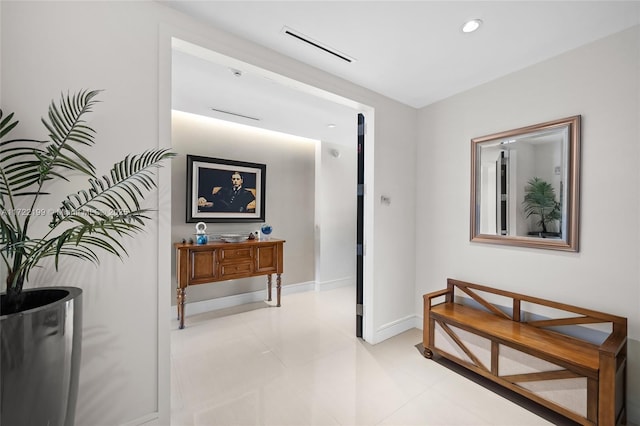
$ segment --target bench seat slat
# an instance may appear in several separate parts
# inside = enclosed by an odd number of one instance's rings
[[[555,359],[561,360],[568,364],[577,366],[595,372],[599,370],[599,352],[597,346],[558,334],[551,333],[547,330],[543,330],[529,325],[501,318],[496,315],[457,303],[448,302],[437,305],[431,307],[431,314],[434,319],[438,318],[453,324],[465,325],[479,332],[500,339],[506,343],[510,343],[517,347],[527,347],[534,348],[539,352]]]

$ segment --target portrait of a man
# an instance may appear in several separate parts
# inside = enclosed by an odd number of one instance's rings
[[[210,196],[203,194],[198,199],[198,211],[223,212],[255,212],[255,189],[249,189],[244,186],[244,178],[240,172],[235,171],[231,173],[230,184],[225,186],[216,186],[212,187]]]
[[[211,222],[258,222],[264,220],[265,208],[264,204],[266,165],[262,164],[197,156],[187,155],[188,189],[187,222],[196,222],[200,221]]]

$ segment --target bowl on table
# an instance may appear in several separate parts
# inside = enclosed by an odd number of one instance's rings
[[[221,234],[220,237],[222,241],[233,243],[241,242],[247,240],[248,236],[249,235],[235,234]]]

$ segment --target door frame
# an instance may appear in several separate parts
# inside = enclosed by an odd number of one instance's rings
[[[215,37],[195,34],[190,30],[164,23],[159,25],[158,38],[158,147],[165,148],[172,148],[171,127],[172,96],[171,88],[172,47],[174,38],[200,46],[233,63],[241,62],[253,71],[297,89],[353,108],[364,115],[367,125],[367,150],[365,150],[365,173],[364,204],[363,279],[365,284],[363,290],[363,340],[370,342],[374,342],[374,258],[373,253],[374,237],[374,185],[375,109],[371,106],[315,86],[299,81],[295,77],[272,71],[239,58],[237,53],[227,55],[220,52],[225,47],[216,42]],[[171,205],[172,194],[171,181],[171,161],[166,166],[158,170],[158,234],[158,271],[158,332],[157,336],[158,352],[158,387],[157,412],[161,422],[168,421],[170,417],[170,378],[171,278],[172,249],[171,232],[171,209],[166,207]],[[260,62],[260,58],[251,57],[251,61]]]

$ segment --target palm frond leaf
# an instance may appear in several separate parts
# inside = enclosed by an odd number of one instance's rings
[[[11,113],[7,116],[3,118],[3,112],[0,108],[0,138],[4,137],[7,134],[20,122],[18,120],[12,121],[13,119],[14,113]]]
[[[136,221],[138,216],[128,216],[131,212],[140,211],[141,207],[140,201],[144,199],[144,194],[156,187],[153,169],[159,167],[163,160],[176,155],[165,148],[146,151],[138,155],[131,155],[114,165],[108,176],[89,179],[89,188],[69,195],[63,200],[59,209],[53,215],[50,225],[51,229],[65,222],[82,223],[90,218],[97,218],[102,219],[121,216],[130,221]]]
[[[61,256],[68,256],[98,264],[100,259],[98,252],[103,251],[121,257],[128,254],[124,246],[119,240],[124,236],[131,236],[143,230],[144,221],[150,218],[145,214],[149,210],[141,210],[127,214],[110,217],[91,216],[83,220],[75,219],[76,224],[63,231],[60,235],[47,239],[18,241],[12,249],[22,249],[27,255],[23,267],[23,272],[27,278],[30,271],[43,259],[49,257],[54,257],[54,263],[57,270]],[[135,223],[131,216],[134,216],[139,223]]]
[[[525,187],[525,195],[522,203],[526,219],[532,216],[538,216],[538,220],[536,224],[541,227],[546,233],[547,225],[556,220],[560,220],[562,216],[561,208],[561,204],[556,201],[556,196],[554,187],[549,183],[542,179],[535,177],[528,181]]]
[[[52,102],[49,108],[48,120],[41,119],[49,133],[50,142],[24,139],[15,139],[0,142],[0,189],[0,193],[9,197],[39,194],[43,183],[54,178],[67,179],[58,169],[71,170],[92,176],[95,168],[90,161],[74,148],[74,144],[93,146],[94,130],[87,125],[81,116],[92,110],[92,106],[97,102],[94,98],[101,91],[83,91],[72,96],[62,94],[59,106]],[[12,121],[13,113],[3,119],[0,110],[0,138],[5,136],[18,125],[18,121]],[[36,188],[26,192],[32,185]]]
[[[94,165],[74,148],[73,143],[88,146],[93,146],[95,132],[81,117],[91,111],[94,104],[99,101],[94,99],[100,92],[99,90],[89,91],[85,90],[73,95],[62,95],[59,105],[52,102],[49,109],[48,120],[42,119],[42,123],[48,131],[52,143],[47,146],[47,155],[43,157],[42,168],[45,175],[49,170],[59,167],[70,169],[92,176],[95,170]]]
[[[8,254],[13,253],[14,251],[14,247],[19,240],[19,232],[6,214],[5,215],[0,216],[0,250]]]
[[[41,162],[40,157],[44,152],[39,148],[42,141],[23,139],[13,139],[0,142],[0,193],[6,195],[17,196],[24,195],[19,192],[20,190],[36,184],[41,180]],[[9,134],[6,131],[4,135]]]
[[[113,166],[109,173],[101,177],[96,176],[94,165],[81,152],[83,148],[94,146],[95,131],[85,122],[83,116],[92,110],[99,92],[85,90],[73,95],[62,95],[58,103],[51,102],[46,118],[41,120],[48,133],[48,140],[16,139],[6,140],[19,123],[12,114],[5,116],[0,109],[0,258],[8,269],[7,282],[7,293],[16,300],[28,275],[44,258],[53,257],[56,270],[63,256],[99,263],[101,251],[121,257],[127,253],[121,240],[142,231],[150,217],[149,210],[141,205],[145,195],[155,188],[154,170],[162,161],[176,155],[165,149],[148,150],[138,155],[130,155]],[[47,181],[66,180],[68,171],[89,175],[87,189],[74,192],[66,197],[52,216],[48,230],[37,239],[29,235],[30,214],[18,215],[17,211],[33,212],[39,196],[47,193],[43,186]],[[29,195],[26,203],[17,203],[15,198]],[[15,209],[25,205],[26,209]]]

